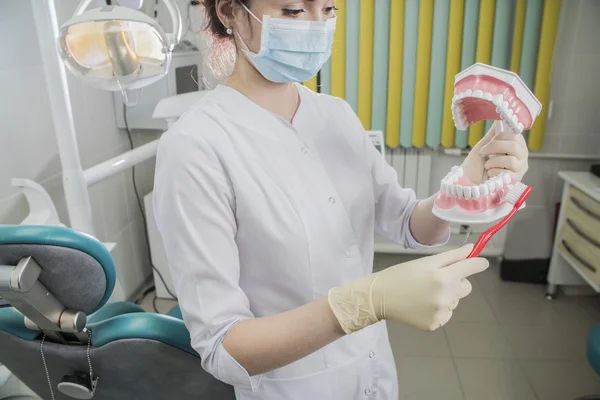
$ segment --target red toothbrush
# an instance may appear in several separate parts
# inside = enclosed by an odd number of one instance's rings
[[[506,196],[507,203],[513,204],[513,208],[501,221],[484,232],[479,238],[467,258],[472,258],[477,257],[494,235],[504,227],[520,208],[532,191],[532,188],[520,182],[516,182]]]

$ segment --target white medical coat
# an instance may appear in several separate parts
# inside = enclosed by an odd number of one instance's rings
[[[253,378],[225,350],[221,342],[229,329],[240,320],[277,314],[293,309],[326,295],[329,289],[372,272],[375,231],[408,248],[420,247],[409,231],[410,214],[417,203],[414,191],[399,187],[396,173],[375,148],[352,109],[343,100],[315,93],[299,85],[300,105],[292,123],[262,108],[232,88],[221,85],[192,107],[161,138],[157,156],[154,195],[155,213],[185,323],[191,334],[191,344],[202,358],[204,368],[219,379],[234,386],[237,398],[251,400],[303,400],[398,399],[397,376],[384,321],[340,339],[294,363]]]

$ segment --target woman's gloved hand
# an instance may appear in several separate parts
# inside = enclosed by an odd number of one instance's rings
[[[349,334],[384,319],[404,323],[423,330],[435,330],[446,324],[450,319],[460,300],[468,295],[473,288],[466,277],[483,271],[489,266],[489,262],[482,258],[466,259],[472,248],[471,244],[458,249],[400,264],[358,279],[330,290],[328,297],[329,304],[345,333]]]
[[[506,124],[496,120],[487,133],[471,150],[462,165],[465,174],[473,184],[478,184],[483,180],[493,177],[505,172],[509,172],[512,178],[520,182],[528,169],[528,157],[529,153],[526,142],[523,135],[514,133]],[[491,154],[493,157],[488,158]]]

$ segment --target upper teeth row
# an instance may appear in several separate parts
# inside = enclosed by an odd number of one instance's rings
[[[470,89],[454,96],[452,100],[453,104],[452,106],[453,118],[459,130],[464,130],[467,126],[467,122],[464,116],[461,103],[463,99],[469,97],[483,99],[491,102],[496,106],[496,110],[503,120],[507,122],[511,128],[518,133],[522,132],[524,128],[523,124],[519,122],[518,118],[514,110],[510,108],[509,103],[505,101],[502,94],[494,95],[488,92],[484,92],[480,90],[473,91]]]

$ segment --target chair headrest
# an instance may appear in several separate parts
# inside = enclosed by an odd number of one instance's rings
[[[82,311],[89,315],[103,306],[108,300],[114,289],[116,274],[113,260],[108,250],[101,242],[89,235],[66,227],[22,225],[0,225],[0,265],[11,265],[16,266],[21,258],[31,256],[42,269],[39,280],[66,308]]]

